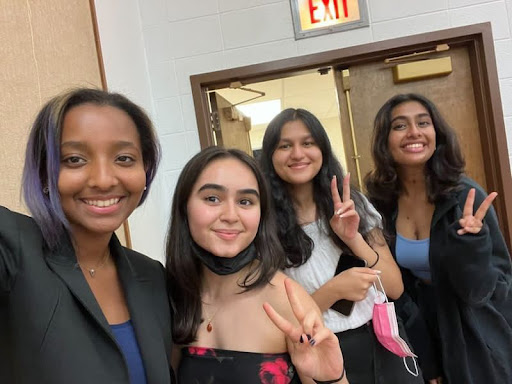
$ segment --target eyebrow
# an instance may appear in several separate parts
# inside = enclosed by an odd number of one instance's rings
[[[421,117],[419,118],[427,117],[431,118],[430,114],[426,113],[422,113],[414,116],[415,117]],[[391,124],[392,123],[396,120],[401,119],[407,119],[407,117],[402,115],[400,115],[391,120]]]
[[[210,189],[216,190],[222,192],[226,192],[227,188],[221,185],[212,183],[208,183],[201,186],[198,191],[199,192]],[[246,188],[248,189],[241,189],[236,192],[239,194],[244,194],[242,195],[248,194],[253,195],[259,198],[260,196],[257,190],[250,188]]]
[[[298,139],[302,140],[305,140],[313,138],[314,137],[310,134],[303,136]],[[284,138],[280,138],[279,142],[292,142],[293,140],[289,138],[285,137]]]
[[[86,143],[79,141],[68,141],[61,143],[61,148],[65,148],[68,147],[73,149],[77,149],[84,150],[88,148],[88,146]],[[118,149],[129,148],[129,147],[133,148],[137,148],[137,147],[133,142],[129,141],[118,141],[114,143],[115,148]]]

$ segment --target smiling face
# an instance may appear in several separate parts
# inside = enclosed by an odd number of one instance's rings
[[[234,158],[223,158],[211,162],[201,173],[194,185],[187,203],[187,215],[191,237],[199,246],[217,256],[224,257],[233,257],[249,246],[256,236],[260,220],[260,208],[259,189],[257,180],[251,169],[240,161]]]
[[[415,101],[408,101],[398,105],[391,111],[391,127],[388,138],[388,144],[390,152],[396,164],[400,167],[424,167],[433,154],[436,148],[436,132],[430,115],[426,108],[420,103]]]
[[[146,179],[139,136],[135,124],[125,112],[115,107],[90,104],[83,104],[71,108],[66,114],[63,121],[61,141],[61,161],[58,185],[62,208],[71,226],[71,230],[74,237],[93,234],[108,234],[119,228],[137,206],[144,190]]]
[[[295,120],[285,123],[282,128],[279,142],[272,156],[272,162],[276,173],[282,180],[292,185],[301,185],[311,183],[313,179],[321,169],[323,160],[322,153],[315,141],[306,125],[300,120]]]

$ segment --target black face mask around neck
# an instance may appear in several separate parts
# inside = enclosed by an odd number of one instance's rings
[[[216,256],[201,247],[192,240],[192,251],[201,261],[209,269],[217,275],[229,275],[238,272],[256,258],[256,249],[253,243],[234,257],[222,257]]]

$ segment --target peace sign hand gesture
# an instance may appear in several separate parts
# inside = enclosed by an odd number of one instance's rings
[[[473,209],[475,197],[475,188],[471,188],[467,196],[464,207],[463,212],[463,217],[459,221],[459,223],[462,228],[457,231],[458,235],[463,235],[467,233],[475,234],[479,233],[483,225],[483,220],[488,210],[492,204],[498,193],[493,192],[487,196],[473,216]]]
[[[296,293],[299,288],[291,279],[285,278],[284,283],[289,302],[299,325],[294,325],[275,311],[269,303],[263,303],[264,309],[270,319],[286,336],[289,354],[296,369],[302,375],[314,379],[324,381],[336,379],[342,375],[343,367],[343,359],[338,340],[334,333],[324,326],[319,311],[314,308],[306,312]]]
[[[331,183],[331,190],[334,207],[334,213],[330,221],[331,228],[340,238],[340,239],[346,243],[355,238],[358,232],[360,219],[359,215],[355,209],[355,205],[350,196],[350,172],[343,178],[343,201],[340,197],[338,189],[336,176],[333,176]]]

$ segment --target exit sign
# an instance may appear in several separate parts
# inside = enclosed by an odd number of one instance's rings
[[[362,27],[369,25],[367,8],[365,0],[290,0],[296,39],[308,37]]]

